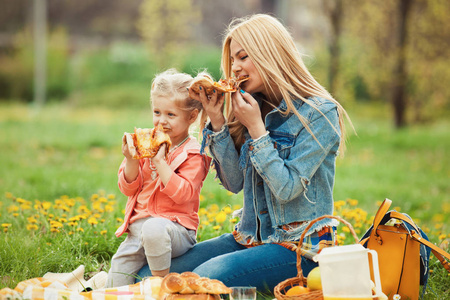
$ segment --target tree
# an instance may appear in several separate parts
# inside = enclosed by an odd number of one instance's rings
[[[329,39],[329,50],[330,58],[328,74],[328,81],[329,89],[332,94],[336,92],[337,78],[339,73],[340,55],[340,41],[342,25],[343,5],[342,0],[337,0],[333,1],[323,0],[323,4],[326,14],[329,19],[331,27],[331,31]]]
[[[394,118],[395,126],[399,128],[406,126],[406,116],[405,118],[407,104],[406,85],[407,80],[406,63],[406,53],[408,29],[407,25],[410,14],[410,9],[413,3],[413,0],[399,0],[398,5],[398,25],[395,34],[395,38],[397,43],[396,48],[396,56],[392,79],[392,102],[394,113]]]
[[[178,54],[183,55],[179,52],[188,45],[193,27],[199,21],[201,16],[198,9],[194,8],[191,0],[168,0],[162,1],[144,0],[141,7],[139,20],[137,26],[140,33],[147,45],[153,58],[156,59],[159,68],[165,68],[169,66],[177,66]]]

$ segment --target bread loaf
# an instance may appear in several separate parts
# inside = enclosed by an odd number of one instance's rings
[[[161,283],[160,296],[160,300],[173,299],[173,300],[178,299],[179,300],[183,299],[192,300],[212,300],[218,298],[213,295],[227,294],[231,293],[231,289],[225,286],[222,282],[218,280],[201,277],[199,275],[192,272],[186,272],[182,273],[170,273],[165,276]]]

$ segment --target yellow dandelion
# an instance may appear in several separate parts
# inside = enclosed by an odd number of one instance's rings
[[[24,203],[20,205],[20,208],[23,210],[29,210],[33,207],[28,203]]]
[[[19,215],[19,213],[13,213],[13,217],[18,217]]]
[[[74,221],[70,221],[69,223],[68,221],[68,226],[72,226],[73,227],[78,226],[78,222]]]
[[[232,212],[232,210],[230,206],[225,206],[223,209],[223,211],[227,214],[233,213]]]
[[[27,218],[28,223],[33,224],[37,223],[37,220],[32,216]]]
[[[108,230],[103,230],[99,232],[101,233],[99,234],[103,235],[106,235],[107,231]]]
[[[14,205],[10,205],[7,210],[9,214],[10,213],[11,213],[19,211],[20,208],[18,206]]]
[[[88,220],[88,223],[92,225],[94,225],[98,224],[98,222],[96,218],[92,217],[91,216]]]
[[[199,198],[201,203],[203,201],[205,200],[205,196],[201,194]]]
[[[439,230],[440,229],[444,226],[443,225],[442,223],[439,223],[434,225],[435,229]]]
[[[213,226],[213,229],[216,230],[220,230],[222,227],[219,225],[215,225],[217,226]]]
[[[51,222],[50,220],[50,224],[52,228],[59,228],[63,227],[63,224],[60,222],[52,220]]]
[[[81,228],[77,228],[77,231],[84,232],[84,229],[80,227]]]
[[[236,210],[237,210],[241,209],[241,205],[240,204],[236,204],[232,206],[234,207],[231,209]]]
[[[60,232],[58,228],[56,228],[52,227],[50,230],[51,232],[58,233]]]
[[[444,240],[446,238],[446,234],[443,234],[439,235],[439,240]]]
[[[117,222],[122,223],[123,223],[123,219],[119,217],[117,217],[116,220]]]
[[[115,194],[108,194],[107,197],[110,201],[111,200],[115,199]]]
[[[5,197],[9,199],[12,199],[13,198],[13,194],[10,192],[5,192]]]
[[[47,210],[51,208],[52,204],[51,202],[45,201],[43,202],[42,203],[42,208],[45,210]]]
[[[35,224],[27,224],[26,228],[28,231],[37,230],[38,230],[38,226]]]
[[[86,212],[84,213],[90,212],[90,211],[87,206],[83,205],[82,205],[78,208],[78,212]]]
[[[217,204],[213,204],[209,206],[208,209],[210,212],[215,212],[219,211],[219,206]]]
[[[356,206],[358,204],[358,200],[354,199],[347,199],[347,203],[352,206]]]
[[[205,226],[207,226],[211,224],[207,221],[202,221],[201,224]]]
[[[8,228],[13,225],[10,223],[3,223],[2,222],[1,227],[6,228]]]
[[[105,204],[105,212],[113,212],[114,211],[114,207],[111,205],[107,204],[106,206]]]
[[[231,196],[235,194],[234,193],[230,191],[227,191],[227,196]]]
[[[207,214],[207,210],[204,208],[200,208],[198,213],[200,217],[201,216],[206,215]]]
[[[99,195],[98,194],[94,194],[91,196],[91,200],[93,201],[99,198]]]
[[[219,212],[215,217],[215,221],[218,223],[222,223],[226,220],[227,216],[227,214],[223,211]]]
[[[438,222],[440,223],[444,221],[444,215],[442,214],[435,214],[432,218],[433,222],[436,222],[434,223]]]
[[[237,218],[233,218],[231,219],[230,220],[231,223],[236,223],[237,222]]]

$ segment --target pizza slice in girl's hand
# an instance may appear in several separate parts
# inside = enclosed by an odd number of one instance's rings
[[[160,148],[163,144],[166,144],[166,156],[168,152],[171,145],[171,141],[169,136],[165,133],[161,125],[159,125],[155,128],[135,128],[134,133],[125,133],[127,143],[129,146],[134,146],[136,151],[129,151],[133,154],[133,158],[136,159],[147,158],[145,157],[151,158],[155,156],[158,152]]]

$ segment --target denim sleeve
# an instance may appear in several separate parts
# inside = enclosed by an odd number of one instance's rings
[[[239,168],[239,156],[237,151],[235,148],[234,143],[229,132],[228,126],[225,125],[219,132],[212,131],[210,126],[206,126],[203,132],[202,152],[205,147],[208,147],[210,153],[213,159],[214,166],[218,177],[222,185],[229,191],[236,193],[240,192],[243,187],[244,178],[242,172]]]
[[[290,150],[290,154],[284,159],[281,158],[269,135],[253,143],[250,151],[250,158],[254,167],[269,187],[274,196],[281,202],[287,202],[301,195],[301,193],[305,192],[312,177],[316,171],[330,154],[332,158],[329,163],[334,163],[340,138],[337,110],[333,109],[323,114],[327,117],[325,118],[318,111],[309,126],[317,140],[304,128],[299,132],[294,144]],[[332,128],[331,123],[336,128],[337,132]]]

